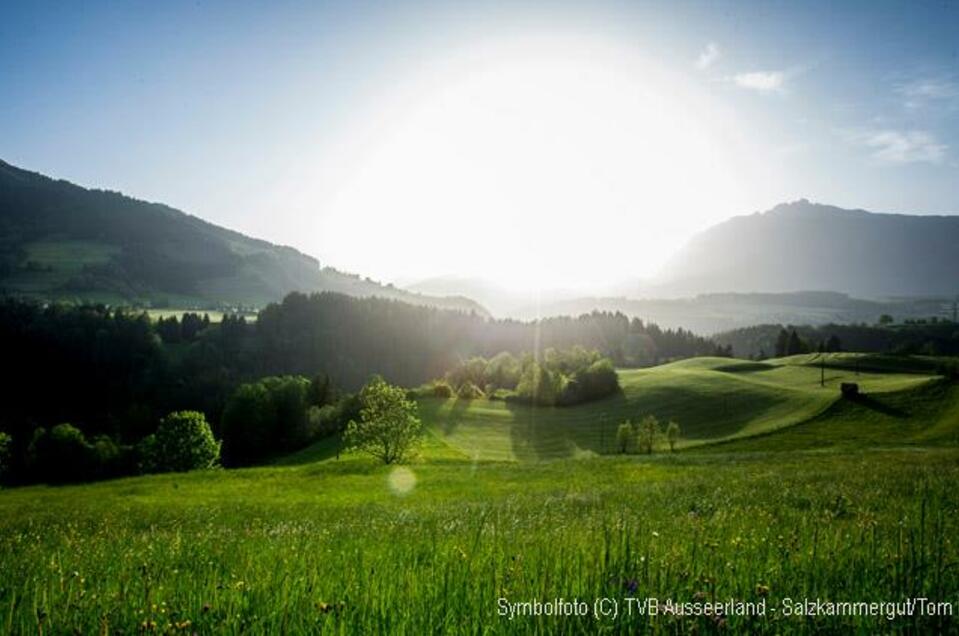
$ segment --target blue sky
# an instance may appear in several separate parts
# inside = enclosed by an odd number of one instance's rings
[[[393,281],[435,274],[478,275],[489,272],[481,253],[496,245],[539,279],[547,271],[568,275],[558,255],[583,241],[606,242],[606,253],[624,253],[634,246],[649,257],[601,261],[584,285],[612,266],[647,276],[689,234],[732,214],[754,212],[799,197],[851,207],[914,213],[959,213],[959,2],[749,2],[737,3],[531,2],[407,3],[7,2],[0,23],[0,159],[43,173],[166,203],[238,230],[300,248],[333,265]],[[472,238],[403,230],[438,226],[468,223]],[[655,156],[670,157],[673,173],[660,172],[642,188],[644,176],[659,169]],[[598,133],[590,113],[617,102]],[[616,222],[621,244],[596,228]],[[647,141],[652,148],[642,157],[631,150]],[[488,231],[516,221],[516,232]],[[514,159],[504,177],[500,158]],[[507,268],[490,276],[508,278]]]

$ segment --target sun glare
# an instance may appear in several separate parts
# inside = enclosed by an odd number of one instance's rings
[[[720,130],[723,114],[707,97],[664,66],[643,56],[638,49],[576,38],[542,37],[474,46],[430,64],[376,107],[374,122],[380,142],[355,154],[349,176],[337,192],[324,229],[327,236],[366,236],[368,244],[362,255],[349,253],[330,242],[322,251],[335,262],[393,280],[442,273],[482,277],[512,288],[550,288],[598,285],[610,279],[649,274],[687,235],[715,217],[717,206],[736,207],[737,183]],[[381,262],[358,261],[376,253]]]

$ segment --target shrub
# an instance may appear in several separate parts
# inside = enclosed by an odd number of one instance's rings
[[[553,374],[544,366],[531,359],[525,366],[516,389],[516,396],[522,400],[541,405],[555,405],[561,378],[559,373]]]
[[[483,391],[474,383],[469,381],[461,384],[457,392],[457,397],[466,400],[479,399],[484,397]]]
[[[134,474],[137,470],[136,454],[132,447],[119,444],[108,435],[100,435],[92,440],[90,447],[92,459],[93,478],[111,478],[126,475]]]
[[[232,465],[243,465],[252,463],[264,457],[273,450],[276,444],[274,433],[277,417],[275,407],[271,399],[270,392],[264,384],[258,382],[239,386],[228,400],[222,418],[223,452],[226,462]]]
[[[656,417],[652,415],[648,415],[642,419],[637,430],[637,444],[640,451],[651,455],[657,440],[661,433],[660,424]]]
[[[89,478],[93,451],[80,430],[68,423],[62,423],[49,430],[42,428],[36,429],[28,449],[28,461],[29,469],[37,479],[53,483],[83,480]]]
[[[447,381],[443,380],[438,380],[433,383],[431,391],[433,396],[435,397],[447,399],[453,397],[454,393],[453,389]]]
[[[327,404],[317,403],[331,398],[333,391],[328,382],[322,378],[312,382],[301,376],[266,377],[256,382],[244,384],[237,388],[227,401],[222,420],[224,462],[230,465],[245,465],[257,462],[277,453],[293,451],[308,445],[318,437],[319,431],[315,413],[311,420],[310,407],[321,407]]]
[[[171,413],[161,420],[156,433],[145,440],[141,456],[147,452],[146,465],[152,472],[179,472],[213,467],[219,461],[220,443],[214,439],[211,429],[203,414],[195,411],[181,411]]]

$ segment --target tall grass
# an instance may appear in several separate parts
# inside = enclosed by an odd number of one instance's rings
[[[418,483],[404,496],[389,489],[389,470],[354,460],[296,467],[153,477],[58,489],[30,488],[0,493],[0,630],[9,633],[490,633],[747,631],[773,633],[835,631],[886,632],[957,631],[957,618],[799,618],[770,613],[764,618],[618,616],[614,621],[585,617],[506,617],[498,615],[498,601],[640,597],[761,600],[776,608],[784,597],[888,601],[921,596],[952,602],[959,612],[959,532],[959,452],[944,450],[875,452],[613,458],[522,465],[444,462],[412,466]]]

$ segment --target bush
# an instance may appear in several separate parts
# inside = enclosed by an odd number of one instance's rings
[[[255,463],[277,453],[294,451],[311,443],[317,439],[323,427],[318,427],[317,413],[311,412],[311,407],[323,407],[334,394],[329,382],[322,378],[312,382],[301,376],[266,377],[256,382],[240,385],[227,401],[222,420],[224,462],[230,465],[245,465]]]
[[[661,429],[658,419],[652,415],[648,415],[642,419],[636,432],[637,438],[637,444],[640,451],[648,454],[652,454],[657,441],[661,433]]]
[[[457,392],[457,398],[468,400],[476,399],[480,399],[484,397],[483,391],[474,383],[469,381],[461,384]]]
[[[203,414],[195,411],[180,411],[171,413],[162,419],[155,434],[145,439],[140,453],[149,472],[177,472],[209,468],[217,464],[220,453],[220,443],[214,439],[211,429]]]
[[[431,391],[433,396],[435,397],[447,399],[453,397],[454,393],[453,389],[447,381],[443,380],[438,380],[433,383]]]
[[[83,434],[80,430],[68,423],[62,423],[49,430],[42,428],[36,429],[28,450],[28,463],[30,471],[38,480],[54,483],[88,480],[90,474],[92,451]]]
[[[556,404],[556,395],[563,389],[560,385],[562,378],[560,373],[552,373],[544,366],[531,359],[525,366],[516,389],[516,396],[519,400],[547,406]]]
[[[261,459],[271,452],[276,444],[274,433],[277,417],[275,407],[271,399],[270,392],[264,384],[258,383],[244,384],[237,388],[227,402],[221,422],[222,428],[224,460],[231,465],[246,465]]]

